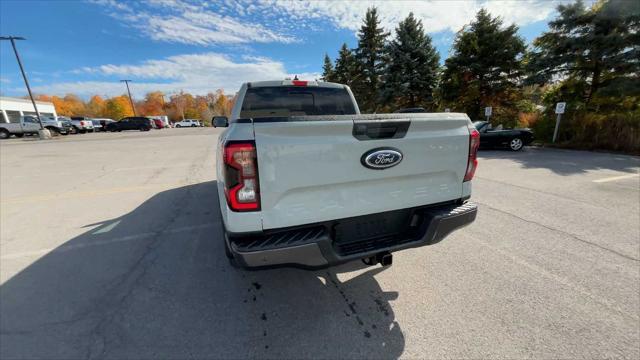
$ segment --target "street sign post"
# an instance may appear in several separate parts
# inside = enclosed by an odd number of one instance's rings
[[[490,118],[492,114],[492,107],[485,107],[485,116],[487,119],[487,121],[490,121]]]
[[[556,123],[553,136],[552,142],[555,143],[557,138],[560,123],[562,114],[564,114],[566,106],[566,102],[558,102],[556,105],[555,112],[557,115]]]

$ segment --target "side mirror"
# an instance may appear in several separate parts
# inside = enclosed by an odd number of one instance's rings
[[[213,127],[228,127],[228,118],[225,116],[214,116],[212,121],[213,125]]]

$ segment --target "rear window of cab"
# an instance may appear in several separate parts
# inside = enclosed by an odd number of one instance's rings
[[[259,87],[249,88],[246,93],[243,102],[240,115],[241,118],[255,118],[301,116],[322,115],[352,115],[356,113],[354,105],[350,95],[345,88],[308,87],[292,86],[275,86],[273,87]]]

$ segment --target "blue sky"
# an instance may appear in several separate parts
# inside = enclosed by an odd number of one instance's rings
[[[316,78],[320,72],[325,51],[334,59],[343,41],[353,48],[356,44],[356,33],[367,7],[373,4],[378,7],[384,27],[390,31],[411,11],[422,20],[426,30],[432,37],[442,59],[446,58],[457,30],[470,21],[478,9],[485,7],[493,14],[501,16],[507,24],[514,23],[520,27],[520,34],[529,42],[546,29],[548,20],[553,17],[559,1],[544,0],[394,1],[341,1],[224,0],[214,1],[168,0],[128,1],[106,0],[34,1],[0,0],[0,35],[24,36],[28,40],[17,43],[34,92],[55,95],[74,93],[86,98],[94,94],[111,96],[122,94],[125,87],[117,81],[124,78],[133,79],[132,90],[135,97],[142,97],[147,91],[160,90],[170,94],[181,90],[202,94],[222,88],[229,94],[234,93],[242,82],[282,78],[295,74],[308,79]],[[0,92],[5,96],[24,96],[26,92],[9,42],[3,41],[0,45]]]

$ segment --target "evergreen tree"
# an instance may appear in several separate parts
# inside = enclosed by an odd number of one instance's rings
[[[358,45],[355,56],[357,61],[357,68],[356,73],[359,75],[354,80],[354,84],[353,89],[360,99],[360,108],[365,112],[375,112],[379,103],[379,92],[381,83],[380,79],[383,72],[383,65],[382,61],[386,39],[388,35],[381,27],[376,7],[372,7],[367,10],[363,24],[358,33]]]
[[[345,84],[353,88],[354,83],[354,79],[356,76],[356,63],[355,58],[351,49],[350,50],[345,42],[343,44],[339,52],[338,57],[335,63],[335,67],[333,75],[333,80],[338,83]],[[359,100],[358,95],[355,99]]]
[[[619,96],[620,94],[639,95],[640,89],[640,1],[610,0],[597,3],[587,10],[581,0],[573,4],[558,6],[559,17],[549,23],[549,30],[534,41],[534,48],[528,59],[528,68],[531,74],[530,81],[534,83],[547,83],[554,79],[571,79],[575,84],[574,92],[588,104],[600,89],[603,93]]]
[[[331,82],[335,81],[334,76],[334,71],[332,62],[329,56],[325,52],[324,60],[322,77],[323,81]]]
[[[416,19],[411,12],[406,19],[400,22],[396,30],[396,37],[387,45],[386,65],[382,93],[384,101],[395,107],[416,107],[420,106],[428,108],[433,107],[433,92],[436,85],[439,63],[439,56],[432,44],[431,39],[425,32],[421,21]]]
[[[500,108],[499,112],[515,108],[516,87],[522,73],[522,59],[525,49],[524,40],[517,35],[518,28],[514,25],[503,28],[502,19],[493,17],[483,8],[477,13],[475,20],[458,32],[453,47],[453,55],[446,60],[445,67],[441,82],[441,96],[444,102],[451,104],[452,109],[465,112],[473,119],[482,118],[484,106],[492,106]]]

